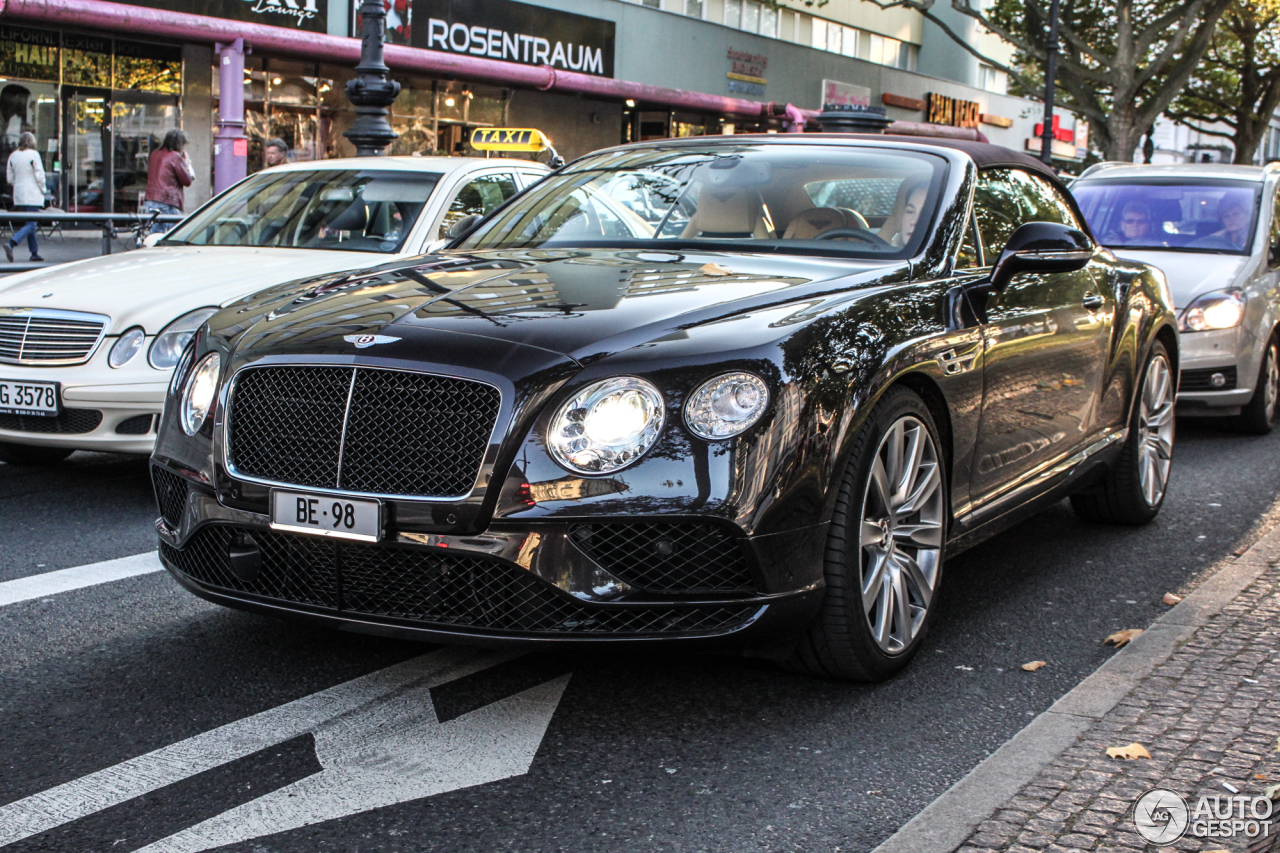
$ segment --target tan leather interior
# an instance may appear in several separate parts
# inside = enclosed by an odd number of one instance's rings
[[[825,207],[814,207],[803,211],[795,216],[788,225],[783,239],[806,240],[814,239],[826,231],[838,228],[853,228],[868,229],[868,224],[864,217],[856,211],[847,208]]]
[[[878,236],[887,242],[891,242],[901,229],[903,216],[911,187],[908,181],[903,181],[899,188],[892,212],[887,218],[878,232]]]
[[[777,235],[758,191],[753,188],[708,188],[703,189],[699,196],[697,209],[682,233],[684,238],[707,237],[773,239]]]

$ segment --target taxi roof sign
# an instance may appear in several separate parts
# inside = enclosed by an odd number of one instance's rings
[[[527,128],[476,128],[472,133],[470,143],[473,149],[484,151],[521,152],[538,153],[552,148],[550,141],[540,130]]]

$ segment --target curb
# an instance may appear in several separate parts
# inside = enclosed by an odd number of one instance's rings
[[[876,853],[951,853],[963,844],[985,820],[1035,778],[1122,699],[1199,628],[1207,623],[1280,557],[1280,526],[1273,527],[1250,547],[1209,576],[1181,602],[1153,622],[1147,629],[998,749],[871,852]]]

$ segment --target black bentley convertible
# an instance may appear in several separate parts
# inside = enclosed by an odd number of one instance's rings
[[[995,146],[902,138],[813,134],[668,140],[611,148],[573,162],[480,220],[460,221],[447,251],[370,269],[284,284],[224,308],[196,336],[175,373],[153,460],[162,561],[186,588],[216,603],[364,631],[458,643],[676,642],[733,647],[815,673],[873,681],[901,668],[921,646],[949,555],[1066,495],[1087,520],[1140,525],[1159,513],[1169,478],[1178,351],[1168,286],[1155,268],[1120,261],[1096,243],[1063,185],[1037,161]]]

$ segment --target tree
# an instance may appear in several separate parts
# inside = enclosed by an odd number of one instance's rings
[[[1130,160],[1142,135],[1170,105],[1185,86],[1209,46],[1219,19],[1232,0],[1061,0],[1059,29],[1061,48],[1058,61],[1057,90],[1062,105],[1088,118],[1093,136],[1107,159]],[[979,7],[980,0],[951,0],[951,7],[1011,44],[1018,53],[1015,62],[1009,65],[984,54],[934,12],[935,0],[872,0],[883,8],[898,6],[915,9],[978,59],[1006,72],[1026,95],[1043,91],[1043,66],[1047,56],[1049,0],[999,0]]]
[[[1257,149],[1280,102],[1280,0],[1236,0],[1223,16],[1210,46],[1188,87],[1167,112],[1169,117],[1187,124],[1204,134],[1232,139],[1235,148],[1234,163],[1252,164]],[[1231,128],[1231,133],[1198,127],[1190,122],[1206,124],[1221,123]]]

